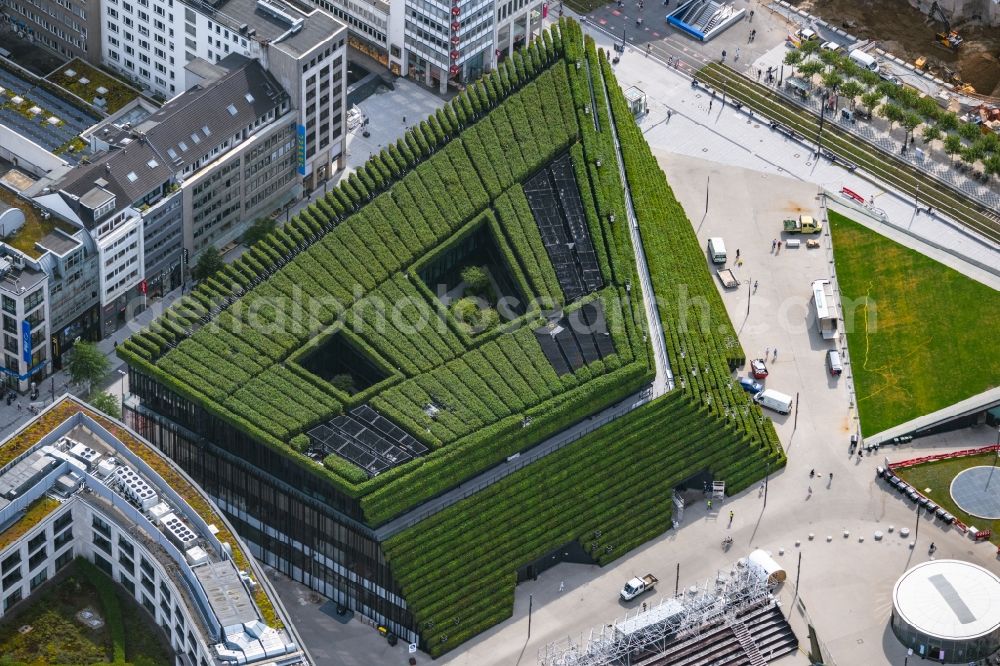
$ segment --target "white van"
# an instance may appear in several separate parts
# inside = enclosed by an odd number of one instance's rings
[[[874,57],[860,50],[854,48],[849,55],[850,59],[859,65],[874,72],[879,72],[879,66]]]
[[[754,396],[754,400],[763,407],[773,410],[782,414],[788,414],[791,410],[793,401],[792,397],[771,389],[765,389]]]
[[[726,249],[722,238],[718,237],[708,238],[708,254],[712,262],[716,264],[726,264],[727,258]]]

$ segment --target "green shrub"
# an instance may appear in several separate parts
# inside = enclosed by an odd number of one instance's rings
[[[290,444],[294,450],[300,453],[304,453],[310,446],[310,440],[308,436],[304,434],[300,434],[295,436],[290,440]]]

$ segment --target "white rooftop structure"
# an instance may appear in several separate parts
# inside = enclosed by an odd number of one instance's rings
[[[893,601],[895,613],[912,628],[926,635],[946,640],[969,640],[1000,630],[1000,577],[977,564],[958,560],[935,560],[917,565],[902,575],[893,589]]]

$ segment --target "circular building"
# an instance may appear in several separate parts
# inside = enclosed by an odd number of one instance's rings
[[[915,654],[947,663],[967,663],[987,657],[1000,648],[1000,577],[980,566],[960,560],[937,560],[922,563],[905,572],[896,583],[893,590],[893,610],[891,624],[894,633],[905,646],[913,649]]]

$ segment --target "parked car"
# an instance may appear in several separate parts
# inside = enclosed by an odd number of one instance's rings
[[[755,395],[763,390],[763,385],[755,381],[752,377],[746,376],[748,377],[739,377],[739,382],[742,389],[748,392]]]
[[[750,374],[754,379],[765,379],[768,375],[768,371],[764,359],[754,359],[751,361]]]

